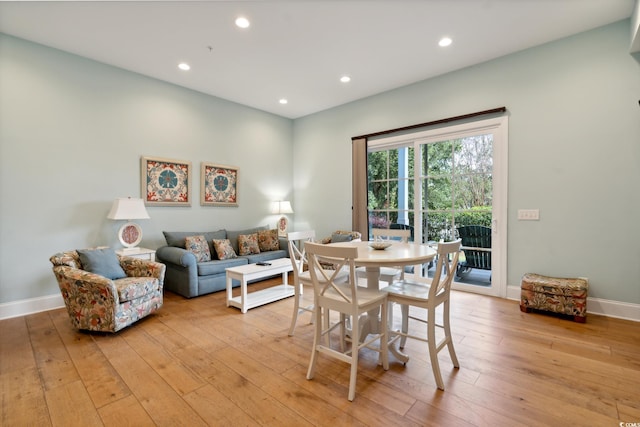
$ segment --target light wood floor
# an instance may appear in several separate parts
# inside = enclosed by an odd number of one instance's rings
[[[348,365],[321,356],[315,379],[305,380],[313,329],[305,316],[299,323],[295,337],[287,336],[292,307],[291,298],[242,313],[225,305],[223,292],[189,300],[167,292],[161,311],[114,335],[82,333],[72,329],[65,310],[61,309],[0,321],[0,382],[2,386],[1,426],[143,426],[258,425],[281,426],[323,425],[335,427],[345,425],[378,426],[618,426],[620,421],[640,423],[640,324],[589,314],[586,325],[546,315],[520,313],[517,302],[458,292],[453,295],[452,321],[455,346],[462,368],[453,369],[446,350],[440,353],[446,392],[436,388],[424,343],[409,341],[405,350],[412,358],[405,367],[392,357],[389,371],[382,371],[373,352],[362,352],[355,401],[347,401]],[[267,283],[250,285],[254,290]]]

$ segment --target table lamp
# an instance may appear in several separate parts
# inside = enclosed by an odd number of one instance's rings
[[[127,197],[129,198],[117,198],[114,202],[107,218],[114,220],[126,220],[127,222],[121,226],[118,232],[118,238],[120,242],[124,247],[124,251],[129,251],[133,252],[137,250],[136,246],[142,241],[142,230],[140,226],[131,221],[135,219],[148,219],[150,218],[146,210],[143,199]]]
[[[276,214],[288,214],[293,213],[290,201],[277,201],[272,203],[271,209],[271,213]],[[278,221],[277,225],[278,231],[278,235],[283,237],[287,235],[288,219],[283,215]]]

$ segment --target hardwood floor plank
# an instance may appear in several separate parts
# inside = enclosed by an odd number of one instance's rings
[[[13,371],[17,371],[35,366],[35,361],[25,317],[19,317],[0,321],[0,374],[8,373]]]
[[[452,382],[445,392],[447,395],[446,400],[449,400],[448,395],[450,393],[474,407],[482,407],[499,413],[508,422],[497,424],[508,426],[514,424],[519,424],[539,426],[550,426],[557,425],[553,416],[549,415],[546,409],[539,408],[534,407],[518,397],[507,395],[496,389],[489,389],[475,385],[471,386],[465,383]],[[463,417],[464,413],[456,412],[457,415]],[[470,422],[474,422],[471,418],[465,419]]]
[[[230,367],[240,374],[248,378],[263,390],[280,401],[310,422],[315,420],[322,419],[327,423],[331,424],[332,408],[329,402],[325,402],[324,396],[312,395],[301,386],[306,382],[306,369],[303,376],[283,378],[278,371],[273,370],[258,360],[248,357],[245,352],[240,353],[232,348],[228,348],[216,356],[223,358]],[[300,365],[291,368],[301,373]],[[310,406],[309,401],[315,403]],[[345,421],[342,416],[340,422]],[[364,385],[361,389],[367,389]]]
[[[0,374],[0,378],[2,410],[0,418],[0,425],[5,426],[20,426],[24,425],[43,426],[50,426],[51,422],[43,387],[37,368],[33,366]]]
[[[294,425],[298,426],[311,425],[304,418],[288,408],[286,404],[278,400],[255,384],[252,379],[234,370],[229,364],[233,364],[237,360],[230,360],[216,353],[215,359],[218,363],[211,365],[217,371],[208,379],[210,384],[232,401],[236,405],[245,411],[250,411],[254,418],[259,424],[273,426]]]
[[[135,329],[130,328],[115,336],[106,336],[96,339],[97,344],[140,403],[157,425],[182,425],[197,426],[206,424],[180,396],[155,370],[130,347],[126,341],[126,335]]]
[[[60,386],[78,381],[80,377],[70,357],[66,347],[58,334],[56,329],[52,322],[48,312],[26,316],[31,342],[37,366],[45,388],[45,391]]]
[[[328,405],[328,413],[322,414],[314,421],[326,426],[343,425],[383,426],[392,425],[415,426],[419,425],[389,409],[384,405],[380,405],[367,397],[364,393],[367,387],[357,383],[356,397],[352,403],[347,400],[349,381],[348,372],[340,368],[340,379],[336,381],[325,374],[335,370],[332,365],[340,363],[337,361],[324,361],[318,363],[318,368],[312,380],[306,380],[307,367],[299,366],[283,374],[312,397],[305,399],[309,405]]]
[[[418,400],[407,414],[408,418],[413,420],[421,426],[431,426],[435,427],[448,426],[454,426],[458,427],[484,425],[485,426],[508,425],[515,427],[519,425],[512,420],[508,420],[503,417],[499,418],[498,423],[495,418],[499,414],[493,414],[487,415],[490,411],[480,407],[471,407],[465,402],[463,405],[455,407],[454,412],[463,412],[473,415],[473,423],[452,414],[452,410],[447,410],[430,405],[422,401]]]
[[[246,353],[248,357],[253,358],[280,373],[289,369],[295,365],[296,361],[290,358],[287,352],[282,352],[282,338],[271,335],[255,326],[251,329],[238,327],[242,324],[233,318],[220,323],[219,325],[229,331],[237,331],[238,334],[243,334],[245,339],[237,343],[234,347]],[[220,351],[227,351],[229,347]],[[259,347],[260,351],[256,352]]]
[[[188,393],[206,384],[206,381],[195,372],[182,364],[179,359],[172,356],[172,354],[166,351],[158,340],[150,337],[141,329],[132,329],[130,334],[127,334],[124,338],[127,343],[155,372],[180,395]]]
[[[99,414],[105,427],[143,427],[156,425],[137,399],[132,394],[123,398],[108,404],[98,409]]]
[[[596,390],[582,388],[576,389],[570,384],[564,384],[561,382],[556,382],[554,387],[549,387],[549,379],[545,378],[541,379],[527,373],[514,369],[501,369],[497,366],[491,370],[486,372],[485,376],[511,384],[518,387],[523,386],[527,393],[536,393],[546,396],[573,406],[583,408],[611,417],[616,417],[616,400],[612,398],[605,398]]]
[[[104,355],[100,351],[91,334],[75,330],[70,327],[66,311],[62,310],[50,311],[52,320],[61,339],[67,351],[95,406],[99,408],[130,395],[131,392]]]
[[[293,337],[287,336],[294,300],[287,299],[250,310],[245,314],[226,306],[224,291],[190,299],[165,291],[165,304],[160,311],[113,335],[74,331],[64,309],[0,321],[0,379],[2,394],[0,424],[10,426],[158,425],[337,426],[497,426],[614,425],[640,422],[640,323],[589,314],[585,325],[545,314],[519,312],[518,302],[453,291],[451,319],[454,343],[461,367],[455,370],[445,349],[438,357],[446,391],[436,389],[426,343],[409,340],[404,351],[411,357],[406,366],[391,356],[388,372],[377,365],[377,353],[366,349],[361,352],[355,401],[348,402],[349,365],[321,356],[314,380],[306,380],[314,329],[307,314],[300,319]],[[272,285],[281,278],[249,285],[251,291]],[[419,324],[410,324],[411,331],[426,334]],[[400,310],[394,310],[396,323],[400,318]],[[79,411],[86,420],[70,415]]]
[[[557,406],[557,399],[545,393],[540,393],[532,389],[528,383],[520,384],[515,384],[487,375],[482,375],[477,383],[478,387],[496,392],[518,405],[525,414],[536,414],[535,417],[549,425],[615,425],[617,420],[615,416],[607,416],[587,408],[573,404],[565,399],[560,407]],[[536,413],[537,408],[547,408],[543,414]],[[531,415],[524,415],[529,419]]]
[[[76,425],[80,422],[86,426],[98,426],[102,425],[101,419],[87,392],[85,387],[81,380],[79,380],[69,383],[64,383],[56,387],[50,388],[45,391],[46,398],[53,426],[59,426],[63,427]]]
[[[624,401],[619,401],[617,405],[618,411],[618,418],[627,422],[638,422],[635,420],[640,420],[640,403],[637,399],[633,401],[624,399]]]
[[[393,387],[395,395],[404,394],[416,400],[414,404],[407,413],[406,417],[425,424],[427,419],[458,419],[461,424],[474,422],[481,419],[489,421],[487,425],[506,425],[496,421],[504,421],[505,418],[490,410],[490,405],[485,405],[485,401],[479,404],[463,399],[451,392],[450,384],[457,383],[464,383],[473,388],[479,374],[474,372],[469,376],[469,370],[463,367],[459,369],[453,369],[450,360],[441,358],[441,369],[446,392],[438,391],[430,364],[425,360],[419,361],[413,352],[411,358],[406,366],[399,364],[392,364],[389,371],[379,377],[379,382],[388,384]],[[463,380],[461,375],[465,375],[467,379]],[[473,382],[468,380],[474,378]]]
[[[186,402],[188,402],[195,411],[212,426],[228,427],[245,426],[258,426],[260,425],[251,414],[251,411],[244,411],[230,399],[210,384],[205,386],[183,396]]]
[[[614,363],[594,360],[557,351],[553,349],[541,348],[530,345],[522,345],[515,347],[505,340],[501,346],[504,351],[522,358],[526,356],[530,357],[534,355],[539,357],[526,365],[546,378],[559,378],[574,383],[578,382],[589,385],[589,388],[598,387],[605,387],[610,386],[611,391],[616,390],[623,394],[631,394],[636,392],[640,383],[640,372]]]

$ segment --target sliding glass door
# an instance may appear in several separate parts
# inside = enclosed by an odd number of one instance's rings
[[[506,117],[440,129],[369,141],[368,148],[368,206],[369,228],[410,228],[413,241],[434,245],[438,242],[463,238],[463,250],[454,287],[475,292],[504,296],[506,289],[504,281],[506,274],[505,252],[506,236],[506,147],[507,126]]]

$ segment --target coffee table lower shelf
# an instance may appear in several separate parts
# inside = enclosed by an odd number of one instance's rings
[[[290,285],[283,284],[259,290],[247,293],[246,298],[246,303],[244,309],[242,303],[242,296],[233,297],[227,301],[227,305],[241,309],[243,313],[250,309],[273,302],[290,297],[294,295],[294,287]]]

